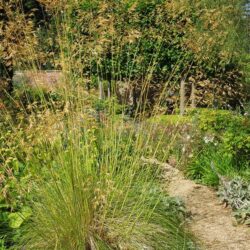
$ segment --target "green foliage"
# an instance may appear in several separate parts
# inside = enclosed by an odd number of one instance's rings
[[[21,211],[19,212],[10,213],[8,216],[9,223],[9,227],[14,229],[18,229],[24,222],[26,220],[31,216],[32,212],[32,210],[28,207],[24,207],[26,206],[22,207]]]
[[[223,202],[231,206],[234,211],[234,215],[238,223],[244,223],[250,226],[250,185],[239,178],[237,178],[230,181],[224,185],[220,186],[218,193],[219,196],[222,201]]]
[[[105,111],[106,115],[111,114],[121,114],[124,110],[124,105],[120,105],[115,97],[107,99],[95,99],[93,105],[95,109],[97,112],[104,111]]]
[[[22,129],[19,130],[18,133],[11,128],[9,123],[5,121],[4,123],[2,120],[0,128],[0,191],[0,237],[4,245],[8,246],[12,244],[15,239],[15,231],[18,231],[19,228],[24,221],[27,214],[22,208],[25,204],[28,198],[28,191],[29,185],[27,182],[27,173],[25,173],[25,166],[17,159],[24,159],[26,154],[21,145],[19,140],[23,133]]]
[[[199,126],[201,130],[207,132],[207,131],[214,132],[222,132],[229,129],[232,129],[241,124],[244,123],[245,119],[244,116],[241,115],[231,111],[226,110],[208,109],[194,109],[196,110],[192,110],[187,114],[193,115],[195,120],[196,118],[197,120],[198,126]]]
[[[154,123],[169,126],[167,125],[184,126],[186,124],[190,124],[192,123],[192,119],[189,119],[191,118],[187,116],[175,115],[164,115],[160,116],[156,116],[149,119],[148,121]]]
[[[17,106],[16,108],[11,99],[9,103],[10,108],[15,109],[18,111],[20,109],[20,105],[27,113],[38,113],[43,111],[47,109],[52,110],[62,110],[65,104],[65,101],[63,95],[60,91],[47,91],[38,87],[31,87],[23,85],[24,86],[20,86],[16,87],[12,97],[19,101],[16,102]]]
[[[196,114],[196,121],[204,136],[210,137],[217,143],[218,143],[222,154],[227,158],[231,158],[234,166],[239,169],[243,168],[247,168],[249,166],[250,144],[250,121],[248,117],[237,114],[230,111],[216,110],[208,110],[198,110]]]
[[[235,168],[232,163],[232,159],[230,157],[226,157],[220,150],[220,146],[216,146],[208,145],[210,146],[203,147],[202,151],[196,156],[188,166],[186,169],[187,176],[200,182],[207,185],[214,186],[219,186],[220,182],[220,180],[217,174],[218,173],[215,173],[211,167],[211,162],[214,162],[217,168],[216,169],[221,176],[226,176],[233,177],[233,176],[238,174],[236,169]]]
[[[3,239],[0,239],[0,250],[6,250],[5,246],[4,241]]]

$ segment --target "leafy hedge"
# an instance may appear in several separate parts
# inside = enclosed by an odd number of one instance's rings
[[[245,33],[242,29],[245,25],[241,15],[241,1],[207,1],[174,0],[170,1],[163,0],[97,1],[69,1],[64,5],[63,1],[33,0],[21,1],[24,5],[24,13],[18,9],[14,11],[9,7],[13,5],[14,0],[8,0],[1,8],[3,14],[3,34],[1,38],[2,48],[0,58],[3,64],[10,65],[13,71],[14,66],[23,68],[37,65],[39,69],[50,68],[61,68],[67,72],[71,71],[72,82],[84,84],[89,88],[98,86],[100,80],[108,82],[104,88],[111,88],[114,92],[117,87],[117,82],[124,84],[128,81],[133,91],[133,106],[138,103],[142,94],[149,107],[153,105],[165,86],[163,105],[169,108],[178,102],[178,92],[180,79],[184,78],[187,82],[187,97],[189,97],[192,83],[196,84],[197,106],[209,106],[214,105],[226,107],[230,105],[234,107],[245,101],[247,94],[243,91],[244,75],[241,60],[244,53]],[[21,31],[23,35],[11,37],[7,34],[19,34]],[[149,91],[141,91],[146,87]],[[11,31],[5,27],[12,27]],[[14,57],[9,57],[10,52]]]

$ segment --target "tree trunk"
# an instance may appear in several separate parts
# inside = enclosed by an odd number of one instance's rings
[[[109,81],[108,84],[108,98],[111,98],[111,81]]]
[[[99,99],[102,100],[104,99],[104,95],[103,84],[101,80],[99,80]]]
[[[183,80],[181,81],[180,92],[180,115],[184,115],[185,111],[185,81]]]
[[[191,95],[190,100],[191,98],[191,108],[196,108],[195,95],[196,90],[195,87],[195,83],[192,83]]]

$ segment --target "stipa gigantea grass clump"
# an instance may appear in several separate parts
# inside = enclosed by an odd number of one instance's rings
[[[79,121],[73,118],[73,123],[68,123],[68,132],[54,149],[54,159],[49,166],[45,166],[48,172],[47,176],[34,184],[35,190],[33,204],[33,215],[31,221],[24,227],[21,248],[30,249],[191,249],[192,243],[189,236],[180,225],[181,221],[176,214],[172,213],[163,202],[163,193],[159,187],[157,192],[152,191],[157,185],[157,178],[160,170],[142,164],[141,158],[147,151],[147,144],[143,134],[127,131],[112,122],[107,121],[105,125],[101,128],[94,125],[87,127],[89,120]]]

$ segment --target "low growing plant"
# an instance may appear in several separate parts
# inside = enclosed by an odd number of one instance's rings
[[[238,223],[244,223],[250,226],[250,184],[246,182],[239,178],[235,178],[226,183],[226,185],[222,185],[219,187],[218,194],[223,203],[230,205],[234,211],[234,215]]]

